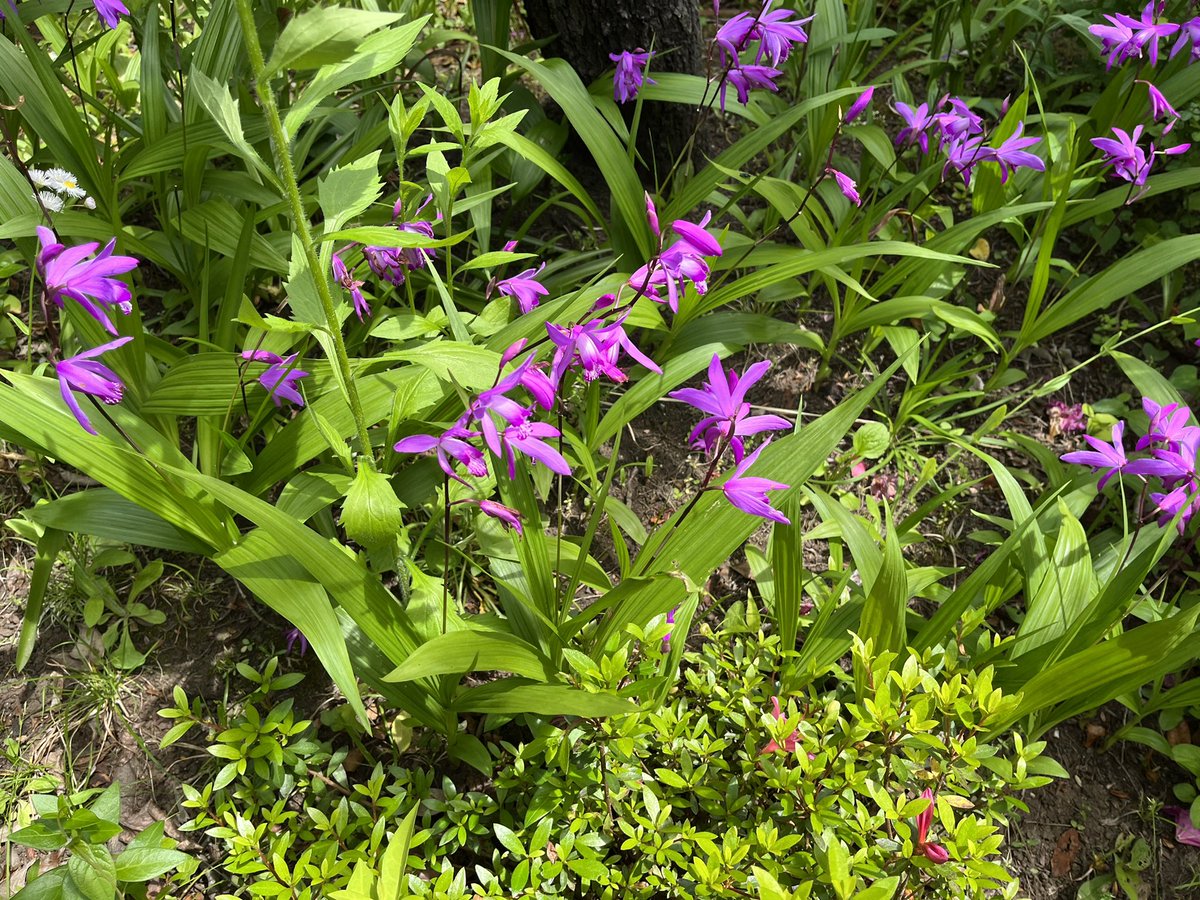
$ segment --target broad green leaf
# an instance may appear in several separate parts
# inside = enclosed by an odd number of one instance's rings
[[[167,522],[151,511],[128,500],[107,488],[94,488],[66,496],[58,500],[38,504],[24,512],[25,517],[46,527],[159,549],[205,554],[209,549],[205,543]]]
[[[48,526],[38,541],[34,564],[27,596],[15,661],[15,669],[20,672],[28,662],[33,650],[41,618],[46,589],[57,557],[65,542],[66,532]],[[29,510],[24,514],[29,517]]]
[[[324,232],[335,232],[345,223],[354,219],[367,210],[378,198],[384,187],[378,173],[380,151],[375,151],[348,164],[332,169],[319,179],[318,186],[319,205],[324,216]]]
[[[189,854],[177,850],[158,847],[137,847],[131,846],[115,858],[115,873],[118,880],[128,882],[144,882],[152,880],[185,863],[192,858]]]
[[[409,681],[436,675],[463,674],[469,672],[495,670],[522,676],[541,682],[552,680],[554,671],[549,661],[534,647],[517,637],[499,632],[467,630],[451,632],[437,636],[418,647],[404,662],[384,678],[389,682]]]
[[[622,715],[636,712],[638,707],[631,702],[606,693],[592,693],[563,685],[534,684],[517,678],[505,678],[479,686],[461,689],[452,704],[455,711],[504,714],[532,713],[544,716],[567,715],[594,718]]]
[[[339,6],[322,6],[307,10],[294,17],[281,34],[267,63],[263,78],[270,78],[284,69],[310,69],[343,62],[357,50],[369,34],[401,18],[400,14],[368,11]]]

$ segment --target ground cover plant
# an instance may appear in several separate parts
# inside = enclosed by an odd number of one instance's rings
[[[1081,896],[1188,889],[1189,876],[1146,862],[1200,845],[1195,744],[1197,465],[1197,217],[1192,202],[1200,26],[1188,3],[954,2],[677,3],[694,45],[669,46],[622,14],[596,25],[607,70],[587,84],[533,3],[60,3],[5,3],[0,44],[0,234],[6,287],[0,401],[13,565],[12,677],[32,679],[53,659],[74,683],[64,722],[128,736],[147,760],[186,749],[193,757],[157,822],[127,829],[115,776],[78,763],[70,734],[57,772],[22,758],[23,716],[14,709],[4,790],[6,872],[14,897],[229,896],[1036,897],[1004,836],[1063,769],[1050,742],[1070,723],[1119,714],[1101,744],[1144,748],[1175,765],[1173,803],[1099,865],[1062,851]],[[254,638],[224,655],[216,626],[193,625],[190,653],[224,681],[220,695],[170,683],[155,704],[162,728],[132,722],[128,686],[163,660],[171,629],[214,584],[253,602]]]

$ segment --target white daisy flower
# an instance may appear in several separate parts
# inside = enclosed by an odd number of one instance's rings
[[[62,168],[53,168],[46,170],[29,169],[30,175],[37,187],[49,189],[76,199],[86,198],[86,191],[79,186],[78,180],[74,174]]]
[[[52,191],[43,190],[36,193],[36,197],[44,208],[49,211],[54,213],[61,212],[64,205],[64,199]]]

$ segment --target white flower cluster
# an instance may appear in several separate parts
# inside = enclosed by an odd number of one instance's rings
[[[68,201],[81,201],[83,206],[88,209],[95,209],[95,201],[81,188],[75,175],[67,170],[60,168],[41,169],[29,168],[28,173],[34,185],[37,189],[36,198],[45,209],[51,212],[60,212]]]

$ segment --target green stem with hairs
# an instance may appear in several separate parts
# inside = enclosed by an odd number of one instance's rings
[[[361,458],[370,471],[376,469],[367,427],[357,389],[352,377],[350,362],[335,305],[327,280],[321,273],[309,220],[305,213],[288,140],[285,134],[277,103],[268,79],[264,78],[265,63],[249,0],[237,0],[237,9],[259,99],[266,115],[272,139],[276,161],[297,232],[322,305],[327,327],[334,343],[335,357],[334,364],[338,367],[362,448]]]

